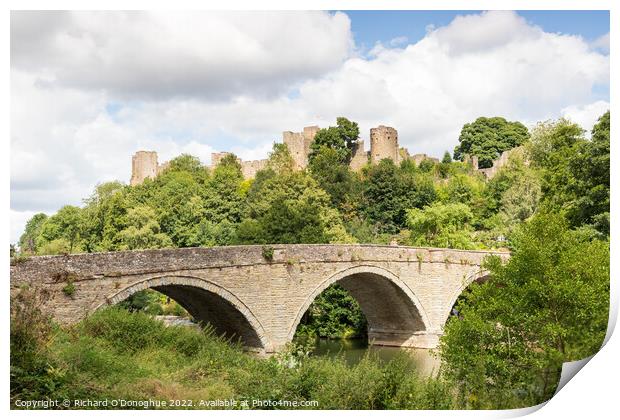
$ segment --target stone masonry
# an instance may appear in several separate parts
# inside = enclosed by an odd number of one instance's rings
[[[154,179],[158,175],[168,166],[168,161],[162,164],[158,164],[158,157],[156,151],[138,151],[132,158],[132,176],[129,184],[133,186],[143,183],[146,178]]]
[[[423,154],[410,155],[408,149],[399,147],[397,130],[391,127],[381,125],[370,129],[370,151],[365,151],[365,141],[361,138],[353,145],[350,166],[353,171],[359,171],[368,164],[374,165],[387,158],[398,164],[404,160],[411,160],[417,165],[426,160],[431,160],[438,163],[439,159]],[[320,128],[316,126],[307,126],[300,132],[284,131],[282,135],[282,142],[287,145],[293,161],[294,170],[302,170],[307,167],[311,144]],[[135,185],[141,184],[146,178],[154,178],[168,166],[167,162],[160,165],[157,160],[157,153],[153,151],[139,151],[132,157],[132,173],[130,184]],[[493,168],[479,169],[477,165],[477,156],[466,156],[465,161],[471,163],[474,170],[479,172],[489,179],[493,177],[501,167],[505,165],[511,155],[521,148],[505,151],[493,164]],[[259,170],[266,168],[267,164],[267,159],[247,161],[238,159],[244,178],[249,179],[254,178]],[[216,152],[211,154],[211,168],[216,167],[229,152]]]
[[[392,160],[396,164],[400,163],[400,156],[398,144],[398,133],[394,128],[381,125],[378,127],[370,129],[370,145],[371,149],[370,154],[371,160],[371,164],[377,164],[383,159],[387,158]]]
[[[495,254],[506,260],[508,253],[495,252],[371,245],[272,245],[272,257],[260,246],[241,246],[131,251],[34,257],[12,263],[10,282],[11,296],[15,296],[24,287],[39,291],[43,299],[42,309],[64,324],[74,323],[102,307],[120,302],[138,291],[149,288],[157,290],[178,301],[198,321],[211,323],[218,333],[239,338],[249,348],[265,353],[277,351],[291,340],[303,315],[317,296],[329,285],[337,283],[347,289],[359,303],[368,321],[368,338],[380,345],[429,348],[436,347],[444,325],[457,298],[468,285],[486,275],[481,266],[483,258]],[[62,289],[70,282],[75,286],[75,292],[68,296]]]

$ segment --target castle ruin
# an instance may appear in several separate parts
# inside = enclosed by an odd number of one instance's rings
[[[396,164],[409,157],[407,150],[399,147],[397,129],[381,125],[370,130],[370,151],[365,151],[365,141],[360,139],[354,144],[350,164],[351,170],[358,171],[369,163],[375,164],[386,158],[392,159]],[[316,126],[303,127],[302,132],[283,131],[282,136],[282,142],[287,145],[293,161],[294,170],[304,170],[308,165],[308,157],[310,153],[310,147],[320,127]],[[159,165],[157,153],[153,151],[137,151],[132,158],[132,173],[130,185],[139,185],[147,178],[153,179],[169,166],[167,161]],[[267,159],[259,160],[245,161],[238,159],[241,166],[242,173],[245,179],[255,178],[257,172],[267,167]],[[211,164],[208,168],[214,168],[231,152],[213,152],[211,156]]]
[[[132,175],[130,181],[131,186],[142,184],[146,178],[153,179],[165,170],[168,166],[168,161],[162,164],[158,164],[158,159],[157,152],[153,151],[137,151],[132,158]]]
[[[359,171],[369,163],[374,165],[387,158],[398,164],[405,160],[412,160],[417,166],[426,159],[439,163],[438,159],[422,154],[410,155],[407,149],[399,147],[397,129],[381,125],[370,129],[370,151],[365,151],[365,142],[362,138],[353,144],[350,167],[354,171]],[[300,132],[284,131],[282,135],[282,142],[286,144],[292,158],[294,170],[304,170],[308,165],[308,159],[312,142],[320,128],[316,126],[307,126]],[[130,182],[132,186],[140,184],[147,178],[154,179],[169,166],[168,161],[159,165],[156,151],[137,151],[132,158],[132,174]],[[505,152],[495,161],[492,168],[478,169],[477,156],[466,157],[465,161],[471,164],[474,170],[482,173],[488,178],[492,178],[500,168],[507,163],[510,150]],[[255,177],[257,172],[267,167],[267,159],[244,161],[238,158],[244,179],[251,179]],[[208,168],[215,168],[231,152],[216,152],[211,154],[211,164]]]

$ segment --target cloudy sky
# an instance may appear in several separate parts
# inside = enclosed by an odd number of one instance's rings
[[[565,116],[589,129],[597,117],[609,108],[609,16],[607,12],[396,12],[362,11],[354,12],[177,12],[11,12],[11,242],[17,241],[27,219],[37,212],[53,213],[64,204],[80,205],[98,182],[130,179],[131,155],[137,150],[157,150],[161,161],[189,152],[209,164],[211,151],[232,151],[244,159],[263,159],[284,130],[300,131],[306,125],[332,126],[339,115],[359,122],[362,138],[367,139],[369,129],[381,123],[398,129],[400,143],[412,153],[425,153],[437,156],[455,147],[461,126],[479,116],[499,115],[531,125],[541,120]]]

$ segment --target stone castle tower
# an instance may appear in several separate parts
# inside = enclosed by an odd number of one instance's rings
[[[137,151],[132,158],[132,174],[130,182],[132,186],[143,183],[146,178],[154,179],[159,174],[159,169],[157,152],[153,151]]]
[[[378,164],[383,159],[387,158],[392,159],[393,162],[397,164],[400,162],[401,158],[399,151],[397,130],[391,127],[381,125],[378,127],[370,129],[370,150],[371,164]]]
[[[283,143],[286,144],[294,162],[294,169],[299,170],[304,169],[308,164],[308,157],[310,153],[310,146],[313,141],[315,136],[319,130],[319,126],[309,126],[304,128],[302,132],[283,131]]]

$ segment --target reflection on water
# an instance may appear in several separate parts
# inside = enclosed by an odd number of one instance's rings
[[[316,345],[313,354],[319,356],[327,356],[331,357],[342,356],[346,362],[352,365],[358,363],[367,351],[373,352],[383,361],[389,361],[401,352],[405,352],[414,359],[415,363],[421,374],[426,375],[437,374],[439,367],[439,358],[429,349],[423,349],[405,348],[382,346],[369,346],[366,339],[325,339],[321,338],[316,340]]]

